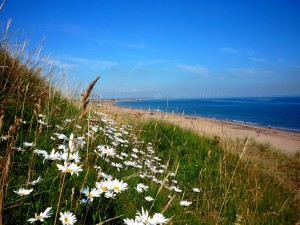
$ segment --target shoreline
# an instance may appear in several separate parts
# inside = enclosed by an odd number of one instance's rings
[[[161,111],[161,110],[150,109],[151,112],[157,112],[171,114],[181,115],[199,118],[217,120],[231,123],[244,125],[249,126],[258,127],[273,130],[277,130],[289,132],[294,133],[299,133],[300,135],[300,129],[296,129],[283,127],[279,127],[268,125],[269,126],[261,124],[253,123],[246,121],[231,120],[224,118],[225,119],[221,119],[213,117],[204,117],[200,115],[196,115],[182,114],[178,113]],[[127,99],[123,100],[122,99],[118,100],[111,100],[115,106],[120,107],[128,108],[138,110],[144,110],[148,112],[150,111],[148,109],[129,107],[131,106],[121,106],[117,105],[118,102],[135,101],[137,100],[135,99]],[[147,100],[147,98],[143,99],[138,99],[141,100]],[[300,151],[300,146],[299,149]]]
[[[152,111],[120,106],[116,105],[117,101],[110,101],[104,106],[108,111],[112,111],[116,113],[123,114],[129,113],[135,116],[142,117],[145,119],[158,119],[175,124],[194,131],[199,134],[213,138],[215,136],[219,136],[223,138],[229,138],[233,139],[238,138],[243,139],[251,136],[257,142],[263,144],[270,144],[281,152],[290,155],[300,152],[300,132],[284,130],[275,128],[270,128],[258,125],[244,124],[230,121],[194,116],[162,112]]]
[[[240,121],[242,122],[232,120],[220,119],[213,117],[208,117],[196,116],[185,114],[183,114],[168,112],[153,110],[151,109],[150,111],[145,109],[140,108],[136,108],[127,106],[118,106],[116,103],[120,101],[114,101],[113,105],[117,107],[124,108],[126,108],[141,111],[141,110],[146,112],[161,113],[174,115],[190,117],[195,118],[205,119],[209,120],[222,122],[226,123],[230,123],[243,126],[257,128],[257,129],[262,128],[260,129],[274,130],[274,131],[278,130],[279,131],[291,133],[300,134],[300,130],[291,129],[287,128],[273,127],[268,127],[263,125],[255,124],[251,124],[251,123],[246,121],[244,122]],[[131,101],[129,100],[124,100],[126,101]],[[123,100],[119,100],[122,101],[124,101]],[[300,151],[300,146],[299,149]]]

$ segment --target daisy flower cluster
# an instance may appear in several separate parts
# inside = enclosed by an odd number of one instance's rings
[[[138,171],[139,177],[145,182],[139,183],[133,188],[139,193],[143,193],[148,191],[149,187],[147,184],[154,185],[158,185],[166,189],[170,192],[170,199],[174,195],[183,193],[182,187],[178,186],[178,182],[176,179],[176,173],[168,170],[167,165],[163,163],[163,160],[155,155],[155,151],[152,143],[146,143],[138,140],[131,132],[132,127],[123,125],[119,128],[115,127],[113,121],[107,118],[106,114],[98,113],[104,126],[101,130],[102,134],[106,136],[109,141],[106,145],[99,145],[93,150],[96,154],[112,167],[116,168],[118,171],[134,169],[134,171]],[[188,207],[193,203],[187,200],[183,200],[179,202],[180,206]],[[108,181],[106,173],[104,176],[105,181],[101,182],[106,184],[111,183],[112,175]],[[154,201],[153,196],[147,196],[143,198],[149,202]],[[192,191],[196,193],[200,192],[200,188],[193,188]],[[115,195],[111,192],[106,197],[110,196],[114,197]],[[108,186],[104,185],[104,190],[106,190]],[[97,183],[98,190],[101,184]],[[127,139],[131,139],[133,141],[127,141]]]
[[[98,198],[115,199],[121,193],[125,192],[129,189],[136,191],[143,201],[155,203],[156,196],[151,196],[150,191],[152,186],[156,189],[164,188],[169,193],[169,198],[173,198],[177,194],[181,195],[183,192],[176,179],[176,172],[168,170],[168,165],[163,163],[163,160],[155,155],[155,151],[152,144],[141,141],[133,134],[131,126],[127,125],[116,126],[114,121],[110,119],[103,113],[96,112],[93,116],[87,117],[88,129],[83,135],[75,137],[73,133],[66,135],[60,132],[56,132],[51,135],[50,140],[54,142],[52,150],[48,151],[36,148],[36,143],[24,142],[23,147],[28,147],[33,149],[33,153],[41,157],[45,166],[55,162],[57,170],[65,174],[76,175],[78,176],[83,170],[81,161],[85,152],[85,146],[89,141],[94,157],[94,169],[98,175],[94,183],[90,186],[73,187],[74,191],[80,191],[79,203],[85,207]],[[165,218],[161,213],[155,213],[151,217],[148,211],[143,209],[137,212],[134,219],[124,219],[124,224],[166,224],[170,219]],[[44,212],[39,213],[35,213],[34,217],[27,220],[31,223],[38,222],[43,222],[52,215],[52,208],[48,207]],[[70,211],[60,212],[59,220],[64,224],[75,224],[77,220],[75,215]],[[129,175],[129,177],[139,177],[139,183],[129,188],[128,181],[116,177],[121,176],[123,171],[125,175],[132,172],[133,176]],[[28,195],[34,191],[34,188],[27,189],[21,188],[13,192],[21,196]],[[63,130],[64,125],[73,122],[69,119],[65,119],[62,125],[56,125],[56,130]],[[184,207],[190,206],[193,202],[186,200],[181,200],[178,204]],[[27,183],[34,186],[44,180],[39,176],[37,179]],[[52,126],[42,120],[38,122],[43,126]],[[74,125],[77,130],[84,130],[78,125]],[[199,188],[193,188],[194,193],[200,192]],[[97,145],[94,143],[99,143],[99,140],[104,140],[103,144]]]
[[[28,195],[34,190],[33,188],[29,189],[25,188],[19,188],[18,190],[14,190],[14,193],[18,194],[20,196],[24,196]],[[35,186],[38,182],[39,184],[43,179],[39,176],[37,179],[31,182],[28,182],[28,186],[29,185]]]
[[[115,198],[116,194],[120,193],[124,191],[128,188],[128,184],[122,181],[115,179],[113,180],[108,177],[104,181],[98,182],[96,182],[96,188],[94,188],[90,189],[89,187],[85,187],[82,191],[83,195],[84,193],[85,198],[84,198],[79,201],[83,204],[90,203],[92,202],[94,198],[98,198],[99,197],[103,194],[105,198]]]
[[[78,165],[81,159],[78,151],[79,147],[83,147],[84,143],[85,145],[84,137],[79,137],[75,138],[73,133],[72,132],[69,138],[65,135],[60,133],[54,133],[52,137],[52,140],[56,140],[56,138],[63,141],[63,143],[58,145],[58,150],[54,149],[53,149],[49,155],[47,152],[48,151],[35,149],[33,152],[36,154],[41,155],[44,157],[43,164],[45,160],[54,161],[62,161],[64,165],[58,164],[57,163],[58,170],[62,171],[60,172],[70,173],[71,175],[76,174],[78,177],[78,173],[82,171],[81,166]]]
[[[83,137],[79,137],[75,138],[73,133],[72,132],[69,138],[65,135],[61,133],[54,133],[51,137],[52,140],[62,140],[63,143],[59,144],[57,148],[57,150],[53,148],[49,155],[48,152],[44,150],[40,150],[36,149],[33,152],[44,157],[43,163],[46,160],[53,161],[57,160],[66,161],[72,161],[76,162],[76,163],[80,161],[79,152],[78,154],[78,149],[83,147],[85,143],[85,138]]]
[[[167,165],[162,162],[163,160],[155,155],[155,151],[152,144],[140,141],[131,133],[132,127],[123,125],[119,128],[116,127],[113,120],[108,119],[106,115],[101,113],[97,113],[101,121],[104,125],[104,129],[101,129],[102,135],[105,135],[109,141],[106,145],[99,145],[93,150],[96,154],[112,167],[117,169],[119,171],[133,169],[139,171],[139,177],[145,180],[145,182],[136,185],[135,190],[139,193],[147,192],[149,187],[147,183],[154,183],[167,189],[172,194],[177,194],[183,192],[175,178],[177,173],[167,170]],[[147,201],[152,201],[154,200],[152,196],[148,196],[144,198]],[[200,191],[197,187],[192,190],[197,193]],[[112,181],[107,180],[102,183],[109,183]],[[129,138],[133,141],[128,141]],[[113,194],[108,196],[114,196]]]

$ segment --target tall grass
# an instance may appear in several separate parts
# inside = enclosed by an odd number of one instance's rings
[[[299,221],[299,199],[296,194],[289,191],[281,184],[273,178],[265,174],[257,168],[249,161],[240,160],[240,155],[227,152],[221,149],[214,140],[198,136],[190,131],[185,131],[175,125],[154,121],[143,124],[141,138],[146,141],[152,141],[159,151],[158,153],[160,157],[169,159],[169,168],[175,171],[178,164],[181,166],[177,171],[176,179],[184,185],[186,191],[185,198],[192,200],[194,203],[186,215],[179,220],[193,221],[193,224],[233,224],[239,219],[241,224],[292,224]],[[195,200],[195,194],[186,190],[192,190],[192,187],[197,187],[202,190]],[[244,143],[243,150],[247,151],[248,146]],[[172,211],[180,211],[180,209],[176,209],[175,205]]]

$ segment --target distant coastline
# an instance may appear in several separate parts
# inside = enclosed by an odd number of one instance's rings
[[[127,106],[122,106],[118,105],[118,102],[122,102],[124,100],[111,100],[111,104],[115,106],[120,108],[124,108],[141,112],[145,113],[149,113],[151,114],[149,115],[154,115],[150,113],[156,113],[160,114],[173,115],[182,116],[188,118],[194,118],[205,119],[218,122],[236,125],[256,129],[263,129],[274,130],[274,132],[279,131],[300,134],[300,131],[286,128],[270,127],[265,126],[256,124],[252,124],[248,122],[238,121],[233,120],[219,119],[212,117],[206,117],[189,115],[185,115],[178,113],[173,113],[169,112],[159,111],[153,109],[149,111],[150,110],[140,108],[136,108]],[[129,99],[127,100],[124,101],[134,101]]]
[[[145,98],[141,98],[137,99],[120,99],[111,101],[117,106],[129,108],[148,111],[173,114],[189,116],[194,116],[194,117],[210,119],[216,120],[233,123],[241,125],[245,125],[249,126],[265,128],[272,130],[278,130],[291,132],[300,133],[300,126],[296,128],[292,127],[269,124],[265,123],[264,125],[261,121],[253,121],[255,118],[251,121],[246,120],[242,120],[238,118],[228,118],[215,116],[212,114],[204,115],[200,115],[196,113],[190,113],[181,107],[184,111],[169,110],[173,108],[171,107],[167,110],[161,106],[162,107],[153,107],[152,101],[154,101],[165,104],[166,100],[161,100]],[[225,98],[223,99],[208,99],[203,101],[229,101],[236,98]],[[261,101],[267,101],[276,98],[249,98]],[[143,102],[147,100],[145,104],[139,105],[133,103],[139,102]],[[299,105],[300,103],[300,97],[290,97],[299,100]],[[176,99],[172,101],[185,101],[181,100]],[[238,98],[238,100],[243,99],[249,99],[247,98]],[[171,99],[168,104],[172,103]],[[300,114],[300,106],[299,107],[299,116]],[[147,102],[149,106],[147,108]],[[275,99],[280,99],[279,97]],[[289,117],[285,119],[290,119]]]
[[[119,100],[110,100],[101,108],[105,111],[112,112],[116,114],[130,114],[134,116],[149,119],[155,119],[162,120],[176,124],[185,128],[193,130],[201,135],[212,137],[216,136],[234,138],[232,139],[239,138],[243,139],[251,136],[258,142],[263,144],[265,143],[270,144],[282,152],[289,154],[294,154],[300,151],[300,132],[275,128],[270,130],[268,127],[256,125],[238,123],[233,121],[187,115],[167,113],[165,112],[150,111],[146,109],[139,109],[131,107],[118,105]]]

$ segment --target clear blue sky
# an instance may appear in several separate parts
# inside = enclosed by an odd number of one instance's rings
[[[300,96],[300,2],[296,0],[235,0],[231,1],[171,0],[134,0],[46,1],[31,0],[25,1],[8,0],[0,13],[2,27],[9,18],[12,18],[11,30],[19,34],[19,41],[23,37],[30,41],[30,48],[36,47],[43,39],[43,54],[51,54],[50,61],[66,71],[72,84],[86,84],[93,80],[97,75],[101,75],[101,80],[96,86],[95,93],[105,98],[114,97],[183,96],[210,96],[217,95],[226,97],[235,96]]]

